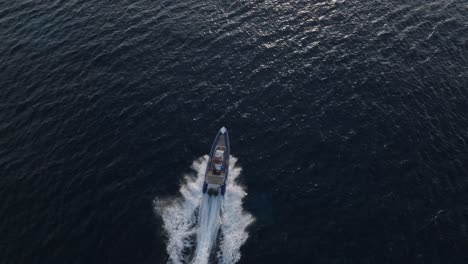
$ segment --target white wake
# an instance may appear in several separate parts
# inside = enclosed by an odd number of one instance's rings
[[[234,167],[237,159],[231,156],[230,161],[230,169],[227,181],[227,186],[224,198],[220,195],[214,196],[203,195],[202,191],[205,170],[207,165],[208,157],[206,155],[194,161],[192,167],[197,173],[196,177],[189,175],[185,177],[185,181],[180,188],[180,196],[176,198],[160,199],[155,199],[155,208],[157,213],[161,215],[167,238],[167,252],[169,256],[168,263],[173,264],[189,263],[204,264],[209,263],[211,255],[218,263],[229,264],[235,263],[241,258],[240,248],[249,236],[245,228],[255,220],[250,213],[244,212],[242,205],[242,200],[246,194],[242,186],[236,184],[235,180],[240,175],[241,167]]]

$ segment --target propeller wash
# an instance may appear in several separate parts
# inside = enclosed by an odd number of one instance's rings
[[[242,199],[247,195],[243,187],[235,183],[236,178],[240,175],[241,167],[234,167],[237,159],[230,156],[229,163],[230,170],[224,186],[224,195],[214,195],[206,191],[205,173],[210,157],[206,155],[194,161],[192,167],[197,173],[196,177],[188,174],[185,178],[185,182],[180,189],[180,197],[169,199],[155,199],[155,206],[156,212],[161,215],[167,238],[167,252],[169,256],[168,263],[172,264],[187,263],[202,264],[216,262],[214,263],[231,264],[235,263],[241,258],[240,248],[249,236],[245,229],[254,221],[253,216],[243,210]]]

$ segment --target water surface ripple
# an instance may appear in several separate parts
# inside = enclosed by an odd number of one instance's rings
[[[164,263],[168,258],[161,220],[153,211],[153,198],[174,196],[192,161],[208,152],[214,133],[223,125],[230,130],[232,151],[244,171],[239,180],[249,193],[244,202],[245,209],[254,215],[256,222],[248,229],[249,239],[242,247],[240,263],[468,263],[468,230],[468,5],[462,0],[369,1],[359,0],[219,0],[45,1],[0,1],[0,253],[3,263]]]

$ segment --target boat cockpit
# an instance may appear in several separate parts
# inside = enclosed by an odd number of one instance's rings
[[[224,161],[224,147],[217,147],[214,154],[212,162],[214,166],[213,167],[212,175],[220,175],[223,173],[224,165],[223,167]]]

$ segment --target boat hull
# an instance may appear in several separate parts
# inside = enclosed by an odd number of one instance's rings
[[[226,181],[228,176],[229,170],[230,146],[229,141],[229,137],[227,129],[223,127],[218,132],[213,142],[210,152],[206,170],[205,175],[205,180],[203,186],[203,193],[216,196],[220,194],[224,196],[226,189]]]

